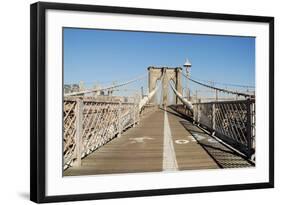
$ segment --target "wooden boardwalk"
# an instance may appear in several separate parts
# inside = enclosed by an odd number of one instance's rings
[[[170,109],[166,111],[159,109],[143,119],[136,127],[129,129],[121,135],[121,137],[116,138],[83,159],[81,167],[72,167],[63,172],[65,176],[105,174],[143,172],[170,171],[197,169],[209,169],[235,167],[248,167],[252,165],[240,156],[219,142],[185,119],[179,114]]]

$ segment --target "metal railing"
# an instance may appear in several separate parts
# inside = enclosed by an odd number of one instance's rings
[[[187,116],[192,118],[199,125],[209,131],[224,142],[230,145],[242,153],[248,158],[249,158],[254,154],[255,150],[255,99],[245,99],[247,100],[227,101],[212,102],[200,103],[193,103],[193,114],[183,105],[176,105],[171,107],[180,113]]]
[[[65,98],[64,103],[64,132],[63,141],[64,143],[63,148],[64,170],[73,165],[81,166],[81,159],[83,158],[108,142],[128,128],[135,125],[140,119],[140,117],[155,110],[155,106],[149,105],[144,106],[140,113],[139,109],[139,105],[135,97],[134,103],[114,102],[101,102],[85,98]]]

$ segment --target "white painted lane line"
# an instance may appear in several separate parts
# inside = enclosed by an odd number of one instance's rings
[[[163,153],[163,168],[162,166],[163,171],[177,171],[178,169],[178,164],[176,158],[173,141],[172,137],[169,123],[168,118],[167,112],[165,110],[164,117],[164,134]]]

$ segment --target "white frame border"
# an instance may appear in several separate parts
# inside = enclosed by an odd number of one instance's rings
[[[55,10],[47,10],[46,13],[46,125],[46,196],[107,192],[118,191],[145,190],[171,188],[192,187],[266,182],[269,181],[269,171],[268,167],[269,161],[269,138],[263,137],[268,135],[269,127],[267,122],[269,122],[269,62],[269,27],[268,23],[259,23],[217,20],[196,19],[188,18],[168,17],[101,13]],[[209,170],[187,171],[164,173],[160,172],[150,173],[126,174],[86,176],[74,177],[62,177],[62,159],[61,155],[62,151],[62,105],[57,102],[62,102],[62,27],[75,27],[109,29],[151,31],[185,33],[230,35],[249,36],[256,36],[256,82],[261,82],[256,84],[256,134],[256,167],[245,169]],[[184,177],[188,181],[182,180]]]

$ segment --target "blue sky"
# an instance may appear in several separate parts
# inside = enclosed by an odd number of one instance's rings
[[[64,28],[64,83],[76,83],[80,81],[84,81],[86,86],[90,87],[94,84],[107,85],[111,84],[113,81],[118,83],[146,73],[148,66],[170,66],[172,67],[181,66],[187,57],[192,63],[191,72],[191,77],[195,79],[206,80],[210,80],[218,82],[251,85],[255,85],[255,38],[251,37],[238,37],[226,36],[204,35],[178,34],[146,32],[115,31],[109,30],[82,29]],[[129,88],[136,89],[142,84],[145,88],[148,81],[144,80],[133,85]]]

